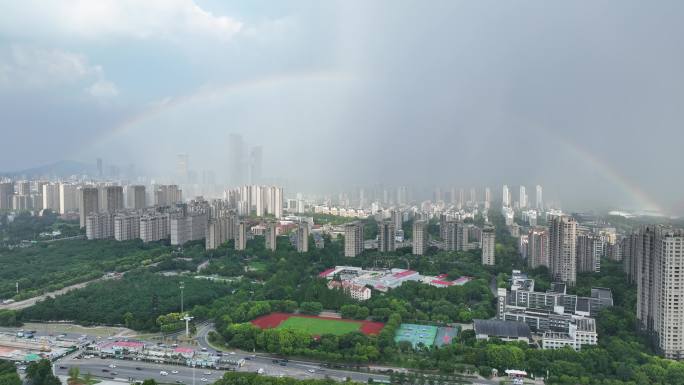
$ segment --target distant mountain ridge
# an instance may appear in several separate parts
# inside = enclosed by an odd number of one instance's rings
[[[94,175],[96,171],[94,165],[90,165],[82,162],[69,160],[61,160],[50,164],[16,171],[0,172],[0,176],[15,178],[19,177],[24,178],[53,177],[68,177],[72,175],[89,174]]]

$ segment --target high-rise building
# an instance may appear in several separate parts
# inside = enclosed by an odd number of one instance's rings
[[[267,250],[276,251],[276,241],[277,237],[276,230],[276,223],[271,221],[266,223],[266,227],[264,235],[265,237],[265,247]]]
[[[126,241],[140,238],[140,216],[136,213],[119,213],[114,216],[114,238],[118,241]]]
[[[146,207],[146,193],[144,185],[128,185],[126,192],[126,207],[132,209],[142,209]]]
[[[171,218],[170,223],[170,233],[171,245],[182,245],[190,241],[199,240],[205,238],[206,234],[205,233],[208,221],[208,214],[205,212],[193,212],[186,215]]]
[[[596,245],[601,241],[592,234],[584,233],[577,236],[576,246],[577,260],[577,272],[596,272],[600,271],[600,257],[599,253],[596,253]]]
[[[379,222],[378,227],[378,248],[380,252],[392,252],[396,250],[396,246],[395,241],[396,237],[395,230],[395,224],[391,221],[385,221]]]
[[[642,329],[649,332],[658,347],[659,352],[669,359],[684,359],[684,329],[681,325],[684,321],[684,304],[681,300],[684,296],[684,287],[681,273],[684,269],[684,230],[659,225],[644,227],[637,233],[634,255],[637,261],[637,318]]]
[[[496,247],[495,240],[495,229],[490,226],[485,226],[481,232],[481,248],[482,252],[481,256],[482,264],[485,265],[495,265],[495,251]]]
[[[262,146],[255,146],[250,149],[249,166],[249,176],[251,184],[257,184],[262,183],[262,172],[263,154],[263,150]]]
[[[490,208],[491,200],[491,191],[489,187],[486,187],[485,190],[484,207],[485,209],[489,209]]]
[[[124,208],[123,186],[103,186],[100,193],[102,198],[100,202],[100,211],[113,213]]]
[[[149,213],[140,217],[140,239],[144,242],[153,242],[169,238],[170,234],[170,219],[168,214],[164,213]]]
[[[528,201],[526,190],[525,186],[520,186],[519,197],[519,205],[520,209],[524,209],[527,207]]]
[[[549,220],[549,243],[550,271],[553,279],[566,283],[570,286],[574,286],[576,281],[576,247],[577,223],[574,218],[566,215],[554,215]]]
[[[241,220],[237,226],[237,233],[235,239],[235,250],[244,250],[246,249],[247,239],[247,223]]]
[[[113,215],[109,213],[91,213],[86,216],[86,236],[88,240],[105,239],[114,237],[114,226]]]
[[[177,168],[176,173],[178,178],[181,183],[188,183],[189,171],[189,154],[177,154]]]
[[[353,222],[345,225],[345,257],[353,257],[357,256],[363,252],[364,248],[364,233],[363,224],[359,222]]]
[[[462,222],[451,221],[447,221],[445,227],[445,246],[446,250],[451,251],[461,251],[465,249],[465,245],[468,243],[469,239],[468,237],[469,235],[468,227]]]
[[[549,246],[548,229],[545,227],[537,227],[532,229],[531,229],[528,235],[527,254],[528,261],[527,262],[529,267],[533,269],[542,266],[549,267]]]
[[[536,206],[535,204],[536,209],[542,211],[543,209],[543,204],[542,187],[541,185],[537,185],[536,188],[536,197],[535,195],[536,201]]]
[[[30,183],[28,180],[17,181],[15,187],[16,191],[16,195],[29,195],[31,194]]]
[[[241,135],[235,134],[230,134],[228,146],[229,160],[228,164],[229,172],[229,182],[236,186],[245,183],[244,160],[245,156],[244,143]]]
[[[168,206],[173,205],[178,203],[182,203],[182,190],[176,185],[157,185],[154,190],[154,204],[158,206]]]
[[[90,214],[99,212],[99,193],[97,188],[93,187],[81,187],[79,195],[79,206],[80,224],[81,228],[85,227],[86,223],[86,216]]]
[[[502,194],[502,205],[505,207],[510,207],[511,205],[511,194],[507,185],[503,185]]]
[[[265,186],[261,186],[255,185],[252,190],[255,194],[254,203],[255,201],[255,216],[262,217],[265,213],[265,209],[267,205],[266,198],[266,192],[267,188]]]
[[[43,188],[42,194],[43,200],[43,209],[48,209],[58,213],[60,206],[60,202],[59,185],[56,183],[50,183],[42,186]]]
[[[424,255],[427,247],[427,222],[423,220],[415,220],[413,223],[412,237],[413,237],[412,243],[413,255]]]
[[[21,195],[17,194],[12,196],[12,209],[16,211],[25,211],[33,209],[32,203],[33,203],[30,195]]]
[[[14,186],[12,182],[6,181],[8,182],[0,182],[0,210],[10,210],[12,209],[14,190]]]
[[[71,184],[65,183],[59,183],[59,203],[60,201],[59,210],[59,214],[65,214],[68,212],[72,212],[79,208],[79,203],[77,186]]]
[[[391,222],[393,223],[395,230],[401,230],[403,227],[403,214],[402,210],[398,209],[393,209],[390,214],[391,218]]]
[[[309,240],[309,226],[308,222],[300,221],[297,226],[296,247],[298,252],[303,253],[308,252]]]
[[[96,160],[97,174],[98,178],[102,178],[104,176],[103,173],[103,162],[101,158],[97,158]]]

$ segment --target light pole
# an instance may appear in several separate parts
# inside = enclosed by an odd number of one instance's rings
[[[184,310],[183,295],[185,286],[183,281],[181,281],[179,286],[181,294],[181,314],[185,313],[184,312]]]

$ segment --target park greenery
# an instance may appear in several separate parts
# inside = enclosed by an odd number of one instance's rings
[[[332,379],[322,379],[324,380],[312,379],[302,380],[286,377],[280,377],[260,376],[254,373],[246,373],[228,372],[220,379],[213,384],[218,385],[335,385],[339,383]],[[358,383],[348,381],[346,384],[353,385],[358,384]]]
[[[22,212],[14,215],[12,220],[7,213],[0,213],[0,246],[5,245],[13,245],[23,241],[36,241],[41,240],[40,234],[48,232],[57,231],[61,233],[60,237],[71,237],[83,234],[77,221],[68,221],[60,219],[57,214],[49,210],[45,210],[42,216],[34,216],[27,212]]]
[[[187,309],[197,305],[205,305],[230,293],[229,285],[219,282],[174,276],[169,277],[140,270],[127,273],[122,279],[114,279],[92,283],[87,288],[75,290],[61,296],[46,299],[21,312],[21,320],[26,321],[68,320],[87,325],[105,324],[110,325],[122,325],[136,330],[155,331],[172,322],[167,322],[172,316],[159,320],[160,316],[180,311],[180,281],[184,280],[184,303]],[[167,331],[173,327],[168,326],[162,330]],[[175,324],[177,328],[182,325]]]
[[[21,385],[22,382],[17,372],[16,366],[13,362],[5,360],[0,360],[0,385]]]
[[[148,265],[172,258],[170,247],[160,243],[150,243],[146,244],[139,240],[120,242],[113,240],[74,240],[43,243],[37,243],[31,247],[10,249],[6,248],[0,250],[0,298],[21,300],[83,282],[102,277],[105,272],[123,272],[136,267]],[[15,294],[17,282],[19,287],[19,294]]]

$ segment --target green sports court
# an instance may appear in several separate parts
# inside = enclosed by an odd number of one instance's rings
[[[402,323],[397,331],[395,335],[395,342],[407,341],[411,343],[414,348],[418,346],[419,342],[428,347],[433,346],[438,330],[438,328],[434,326]]]

